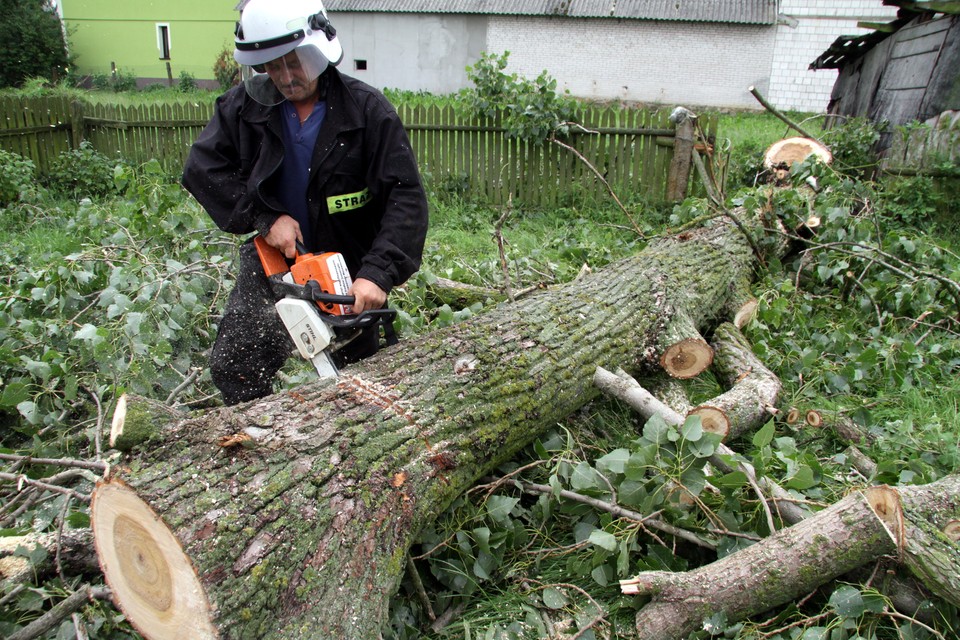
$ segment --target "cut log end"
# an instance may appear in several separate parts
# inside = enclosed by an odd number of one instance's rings
[[[122,438],[127,410],[127,397],[124,393],[118,400],[114,412],[112,420],[109,442],[111,448],[116,448],[118,443]]]
[[[789,169],[794,163],[803,161],[811,155],[816,155],[826,164],[830,164],[832,160],[832,154],[825,146],[814,140],[802,137],[793,137],[778,141],[769,147],[764,156],[764,165],[768,170],[783,169]]]
[[[751,322],[756,316],[759,302],[754,298],[744,303],[736,313],[732,323],[739,329],[742,329]]]
[[[126,484],[117,480],[100,482],[94,491],[91,506],[91,521],[96,549],[106,581],[112,590],[114,602],[136,629],[150,640],[171,639],[189,637],[201,640],[217,638],[217,633],[212,623],[210,606],[197,575],[175,536],[148,505]]]
[[[876,515],[883,523],[898,548],[902,548],[904,537],[904,527],[902,507],[898,490],[886,485],[877,485],[864,490],[864,495]]]
[[[158,401],[146,398],[124,394],[118,399],[112,420],[109,443],[112,448],[128,453],[136,447],[162,435],[167,427],[183,416],[177,410]]]
[[[960,543],[960,520],[951,520],[944,526],[943,533],[954,543]]]
[[[720,435],[723,439],[729,434],[731,425],[730,421],[725,412],[719,408],[707,405],[701,405],[691,410],[687,415],[696,415],[700,417],[702,426],[705,431]]]
[[[714,351],[705,340],[693,338],[687,338],[671,345],[661,354],[660,363],[662,368],[673,378],[684,379],[694,378],[708,368],[713,361]]]

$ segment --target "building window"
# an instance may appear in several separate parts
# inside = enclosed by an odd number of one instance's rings
[[[157,43],[161,60],[170,60],[170,47],[169,24],[157,24]]]
[[[355,71],[363,71],[367,70],[367,61],[360,59],[355,59],[354,64],[355,62]]]

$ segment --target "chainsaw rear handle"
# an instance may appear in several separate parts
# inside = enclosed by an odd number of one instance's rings
[[[334,327],[349,328],[361,328],[381,322],[393,321],[397,314],[396,310],[387,308],[366,310],[358,314],[336,315],[325,315],[324,321]],[[351,305],[355,303],[355,296],[349,295],[339,295],[327,293],[321,290],[318,282],[310,280],[303,287],[308,300],[320,303]]]
[[[318,282],[314,280],[308,281],[305,285],[301,285],[284,281],[277,277],[272,277],[270,280],[274,290],[283,295],[283,294],[317,303],[351,305],[355,303],[355,296],[331,294],[322,291]],[[324,313],[324,321],[332,326],[343,328],[361,328],[381,322],[393,321],[397,314],[396,310],[387,308],[366,310],[358,314],[338,315]]]
[[[379,323],[390,323],[398,313],[391,309],[374,309],[355,314],[330,313],[334,305],[351,306],[356,303],[355,296],[329,293],[324,291],[320,282],[315,279],[309,279],[302,283],[292,282],[283,278],[291,271],[291,263],[295,263],[303,256],[310,257],[311,255],[300,241],[296,242],[297,255],[294,261],[287,260],[279,250],[269,245],[262,236],[256,236],[254,242],[265,273],[275,294],[282,297],[287,296],[313,302],[320,307],[324,322],[331,326],[342,328],[362,328]]]
[[[356,303],[355,296],[349,295],[341,295],[324,292],[316,280],[310,280],[304,286],[302,284],[303,292],[299,297],[319,303],[332,304],[352,305]],[[292,285],[296,287],[302,285]]]
[[[324,321],[332,327],[349,329],[358,328],[364,328],[378,324],[385,324],[394,320],[397,314],[396,310],[387,308],[381,309],[366,310],[358,314],[348,315],[324,315]]]

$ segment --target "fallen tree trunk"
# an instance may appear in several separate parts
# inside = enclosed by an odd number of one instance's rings
[[[632,579],[620,582],[623,593],[653,596],[651,601],[637,613],[637,630],[640,640],[683,638],[700,628],[706,618],[721,612],[732,622],[769,610],[806,594],[824,583],[888,554],[905,553],[911,570],[929,579],[924,584],[949,603],[959,604],[957,585],[958,549],[941,531],[937,542],[937,525],[920,525],[924,521],[955,517],[960,513],[960,476],[952,475],[930,485],[894,489],[883,485],[851,493],[836,504],[756,544],[686,574],[656,571],[642,573]]]
[[[93,538],[90,529],[66,529],[59,535],[55,533],[0,537],[0,587],[4,592],[13,584],[28,583],[39,575],[48,575],[56,572],[58,563],[63,571],[71,575],[85,575],[98,573],[99,566],[93,551]],[[31,556],[37,555],[38,549],[43,549],[42,560],[35,563],[28,556],[16,554],[19,549],[23,549]]]
[[[536,293],[515,304],[501,306],[466,322],[402,344],[346,370],[340,381],[317,383],[240,406],[214,410],[187,418],[158,414],[167,424],[138,446],[125,439],[134,454],[95,488],[91,508],[97,551],[116,603],[146,638],[175,637],[188,628],[192,638],[376,638],[385,619],[388,601],[398,585],[412,538],[475,481],[597,395],[592,379],[596,365],[618,365],[635,372],[660,362],[663,335],[700,339],[676,334],[674,318],[683,318],[683,331],[704,331],[728,305],[734,286],[749,278],[754,260],[751,244],[738,227],[716,220],[712,226],[660,240],[636,256],[555,290]]]

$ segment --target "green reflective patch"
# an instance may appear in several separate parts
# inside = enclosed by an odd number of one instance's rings
[[[370,198],[369,188],[365,188],[359,192],[328,197],[327,202],[328,213],[333,214],[360,208],[366,204]]]

